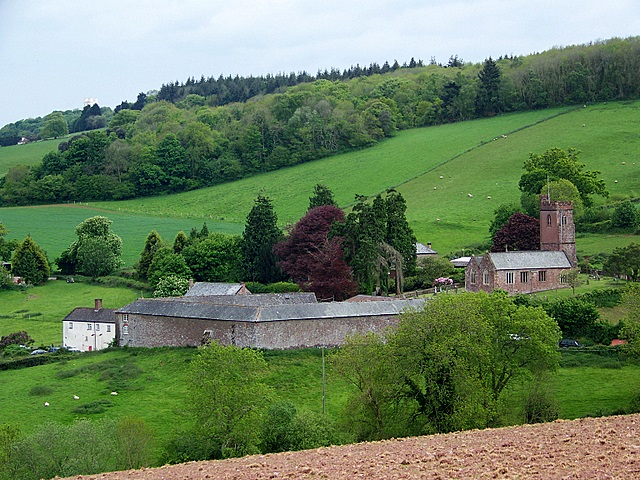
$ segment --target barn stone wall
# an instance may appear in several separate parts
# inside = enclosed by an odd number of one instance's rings
[[[207,320],[133,314],[117,314],[120,335],[119,342],[121,346],[151,347],[168,346],[196,346],[201,344],[204,336],[225,345],[235,345],[239,347],[251,347],[269,349],[282,349],[324,346],[336,346],[344,343],[346,336],[370,331],[381,332],[391,325],[397,324],[398,316],[392,315],[273,321],[263,322],[241,322],[214,320]]]

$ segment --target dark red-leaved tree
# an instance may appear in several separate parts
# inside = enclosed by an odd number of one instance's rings
[[[358,286],[354,280],[351,269],[344,260],[341,246],[342,240],[339,236],[328,240],[328,234],[334,222],[344,222],[344,214],[339,208],[327,205],[311,209],[294,227],[289,236],[274,246],[274,251],[279,260],[279,264],[282,270],[305,291],[312,291],[321,299],[344,300],[357,292]]]
[[[519,212],[511,216],[508,222],[499,230],[494,234],[493,241],[492,252],[503,252],[506,250],[519,250],[523,251],[530,250],[540,250],[540,233],[539,220],[535,218]]]

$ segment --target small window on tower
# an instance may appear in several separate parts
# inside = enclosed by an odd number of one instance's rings
[[[547,226],[551,226],[551,216],[549,213],[547,216]]]

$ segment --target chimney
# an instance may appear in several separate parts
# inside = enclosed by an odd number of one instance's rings
[[[189,288],[192,288],[194,285],[194,279],[192,278],[190,278],[188,284]]]
[[[431,242],[428,242],[427,244],[427,248],[430,249],[432,248],[432,246]]]
[[[102,307],[102,299],[95,299],[95,311],[99,311]]]

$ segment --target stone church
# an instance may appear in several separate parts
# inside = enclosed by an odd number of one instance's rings
[[[573,219],[573,202],[551,201],[547,195],[542,195],[540,207],[540,250],[528,251],[489,252],[481,256],[473,256],[465,269],[465,290],[474,292],[483,291],[490,292],[496,289],[503,289],[511,294],[524,293],[531,293],[561,288],[569,287],[566,276],[571,269],[577,267],[577,261],[575,241],[575,227]]]

